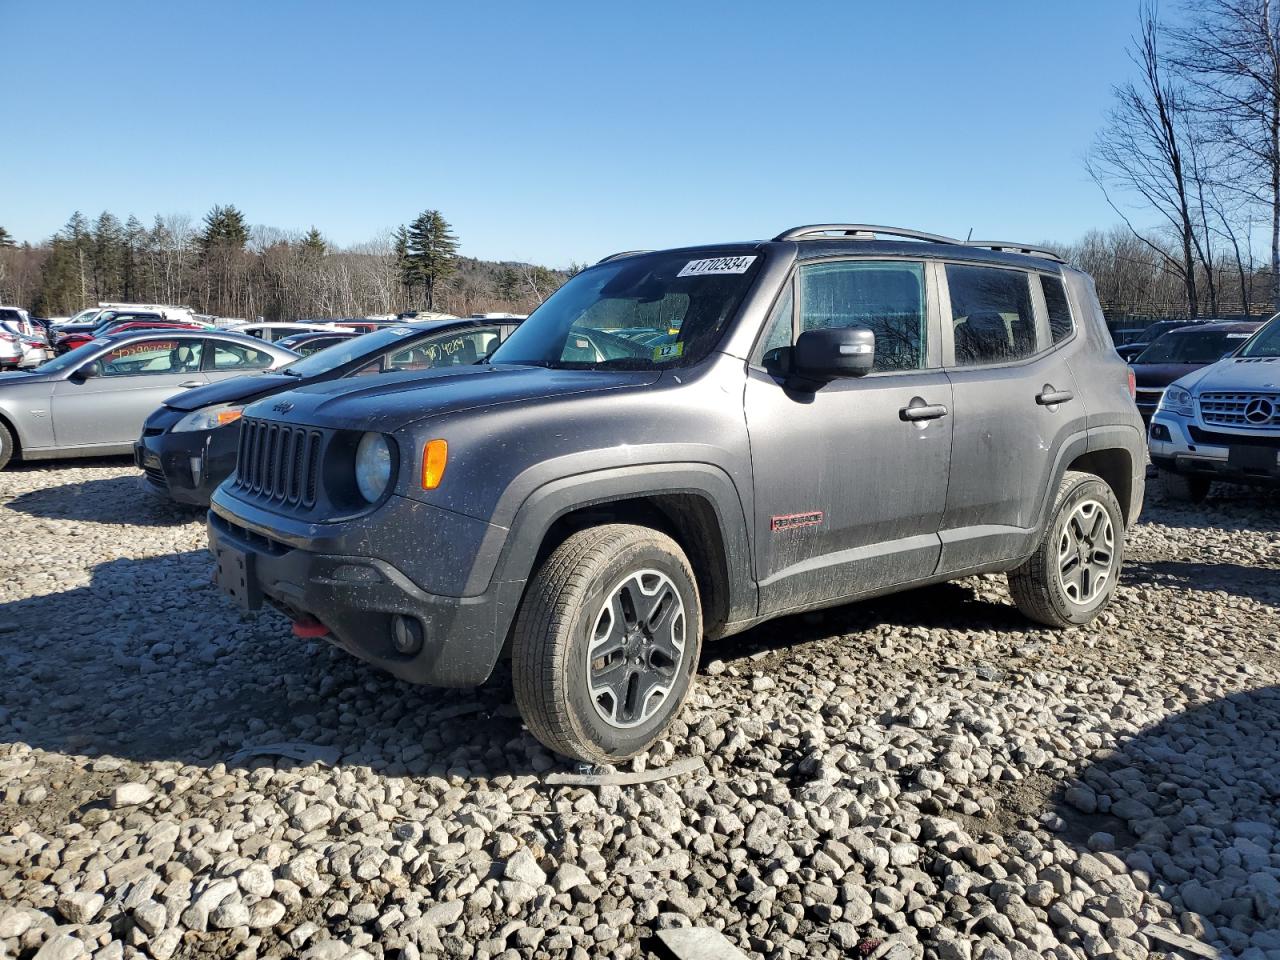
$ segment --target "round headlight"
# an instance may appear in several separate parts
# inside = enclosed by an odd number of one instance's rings
[[[385,492],[391,478],[391,449],[386,437],[381,434],[371,432],[363,435],[358,445],[355,462],[355,471],[357,486],[362,496],[370,503],[377,501]]]

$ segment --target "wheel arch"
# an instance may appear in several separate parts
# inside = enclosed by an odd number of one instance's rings
[[[545,558],[574,531],[605,523],[634,523],[663,531],[680,545],[693,567],[702,599],[705,636],[715,638],[726,623],[756,615],[756,589],[750,570],[751,555],[743,506],[732,480],[719,468],[704,463],[611,469],[563,478],[540,487],[527,498],[515,517],[495,576],[504,581],[527,581]]]

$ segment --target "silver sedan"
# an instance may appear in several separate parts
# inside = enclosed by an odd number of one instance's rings
[[[238,376],[278,368],[298,359],[297,353],[251,337],[223,331],[152,329],[99,338],[27,372],[0,374],[0,470],[13,458],[34,459],[129,454],[147,416],[167,398],[183,390]]]

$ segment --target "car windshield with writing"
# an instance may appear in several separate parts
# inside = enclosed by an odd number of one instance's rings
[[[750,248],[730,250],[681,251],[626,256],[599,264],[573,277],[531,315],[489,359],[493,364],[521,364],[567,369],[656,369],[687,366],[699,361],[715,348],[760,269],[764,256]]]
[[[301,377],[311,377],[325,374],[361,358],[377,355],[391,347],[401,344],[409,337],[420,337],[424,331],[420,328],[398,325],[350,339],[346,342],[336,344],[289,365],[283,372]]]
[[[1215,331],[1189,330],[1184,329],[1166,333],[1153,343],[1133,361],[1135,365],[1168,364],[1209,364],[1217,361],[1237,347],[1241,343],[1242,335],[1219,330]]]

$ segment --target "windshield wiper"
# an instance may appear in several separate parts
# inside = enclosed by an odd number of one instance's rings
[[[278,372],[282,373],[281,374],[293,377],[301,378],[303,375],[296,371],[291,368],[284,368]]]

